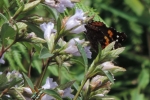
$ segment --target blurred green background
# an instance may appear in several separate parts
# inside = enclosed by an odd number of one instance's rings
[[[126,49],[123,54],[121,54],[119,58],[114,61],[117,65],[124,67],[127,71],[124,73],[117,73],[115,76],[115,84],[111,86],[113,87],[109,94],[110,95],[116,96],[116,100],[150,100],[150,83],[149,85],[150,75],[150,0],[84,0],[85,3],[94,9],[98,12],[100,17],[105,21],[107,25],[113,27],[117,30],[123,32],[127,33],[127,38],[125,42],[123,44],[126,48]]]

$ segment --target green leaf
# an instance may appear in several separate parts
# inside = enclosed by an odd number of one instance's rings
[[[122,72],[126,71],[126,69],[122,67],[116,66],[115,65],[112,69],[108,69],[108,71],[110,71],[112,73]]]
[[[48,67],[48,69],[50,72],[51,73],[56,76],[58,76],[58,68],[57,67],[59,66],[55,65],[50,65],[50,67]]]
[[[5,57],[10,65],[10,69],[13,69],[11,70],[16,69],[17,69],[15,64],[15,60],[13,58],[15,57],[12,57],[11,52],[7,52],[5,55]]]
[[[13,50],[12,52],[14,57],[16,58],[14,59],[17,64],[22,71],[27,72],[23,65],[21,61],[22,56],[21,55],[17,50]]]
[[[148,85],[150,81],[149,70],[148,68],[143,68],[141,72],[140,73],[139,77],[138,78],[139,87],[142,89],[145,89],[147,85]]]
[[[32,23],[27,22],[26,24],[27,24],[29,29],[34,32],[37,36],[38,37],[39,37],[43,38],[44,36],[43,32],[39,27]]]
[[[28,76],[26,74],[22,73],[25,80],[31,89],[34,90],[34,86],[32,82]]]
[[[8,24],[10,23],[4,23],[1,29],[0,36],[1,34],[2,44],[4,44],[4,46],[7,42],[6,38],[9,38],[13,39],[14,38],[16,33],[14,29]]]
[[[115,44],[115,42],[113,42],[111,43],[105,47],[102,51],[103,52],[108,52],[112,50]]]
[[[88,60],[84,49],[80,44],[76,42],[76,44],[80,53],[81,53],[82,57],[84,61],[85,67],[88,67]]]
[[[105,75],[107,76],[111,83],[114,83],[114,76],[108,71],[104,71]]]
[[[25,4],[23,11],[27,11],[33,8],[39,4],[41,0],[38,0]]]
[[[125,47],[122,47],[111,51],[111,55],[114,59],[114,57],[118,57],[118,55],[122,53],[125,49]]]
[[[63,20],[59,17],[57,21],[57,32],[59,33],[61,29],[61,20]]]
[[[42,4],[41,4],[45,9],[45,10],[51,14],[54,18],[56,21],[58,18],[57,10],[56,12],[55,9],[49,7],[49,6]]]
[[[43,47],[40,53],[39,58],[42,59],[48,58],[53,56],[55,54],[50,54],[48,49],[44,47],[44,49]]]
[[[67,88],[72,86],[75,81],[75,80],[71,81],[70,81],[64,84],[58,86],[57,88],[61,89],[62,90],[66,89]]]
[[[0,26],[4,23],[6,23],[8,21],[6,17],[1,13],[0,14]]]
[[[71,59],[71,61],[75,62],[76,64],[80,64],[79,65],[84,67],[84,63],[83,65],[82,61],[75,59]]]
[[[44,90],[42,90],[43,92],[49,95],[54,97],[59,100],[63,100],[59,94],[54,90],[48,89]]]

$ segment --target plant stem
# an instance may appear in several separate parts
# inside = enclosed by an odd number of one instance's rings
[[[49,58],[48,60],[45,66],[44,65],[44,70],[42,72],[38,82],[37,81],[37,85],[36,85],[38,89],[41,85],[43,80],[43,79],[47,70],[50,60]]]
[[[58,68],[58,82],[60,85],[61,81],[61,67],[63,66],[59,65]]]
[[[80,87],[79,88],[79,89],[76,94],[73,100],[76,100],[80,93],[83,87],[87,80],[87,78],[85,78],[82,82]]]

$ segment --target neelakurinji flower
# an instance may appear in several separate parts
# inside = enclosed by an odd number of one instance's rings
[[[53,79],[48,77],[46,80],[46,83],[41,87],[44,89],[53,89],[57,87],[59,85],[55,82],[53,82]],[[40,99],[43,100],[51,100],[55,98],[47,94],[46,94]]]
[[[72,98],[75,96],[71,94],[72,91],[70,87],[67,88],[63,90],[58,90],[59,95],[60,94],[62,98],[66,98],[67,97],[72,99]]]
[[[59,85],[55,82],[53,82],[53,79],[48,77],[46,80],[46,83],[41,87],[44,89],[53,89],[57,87]]]
[[[81,56],[80,51],[79,53],[78,49],[76,45],[76,42],[80,44],[84,43],[86,41],[84,39],[80,40],[79,38],[75,38],[71,39],[68,43],[68,45],[66,49],[65,48],[65,52],[71,54],[75,56]],[[90,50],[90,47],[84,47],[85,53],[86,51],[87,58],[91,58],[91,54],[92,54]]]
[[[67,30],[71,33],[76,33],[77,34],[87,30],[85,29],[84,25],[86,24],[83,23],[86,19],[85,13],[80,9],[76,9],[76,11],[74,15],[69,18],[66,22],[65,26],[65,30]]]
[[[54,83],[52,78],[48,78],[47,77],[46,82],[42,87],[44,89],[55,89],[58,85],[55,81]],[[58,88],[58,93],[63,97],[61,98],[69,97],[67,98],[72,98],[75,96],[71,94],[71,88],[70,87],[63,90],[59,90]],[[49,95],[45,94],[41,99],[42,100],[55,100],[55,98]]]
[[[51,38],[52,33],[56,33],[56,30],[52,28],[54,28],[54,24],[51,22],[47,23],[48,24],[45,23],[41,24],[40,27],[43,31],[44,33],[44,37],[47,41],[48,40]]]
[[[73,2],[72,4],[70,0],[45,0],[45,3],[51,7],[55,8],[58,12],[63,13],[64,11],[65,9],[66,11],[66,7],[72,8],[74,6]]]
[[[41,87],[44,89],[54,89],[59,85],[55,82],[53,82],[53,79],[48,77],[46,80],[46,83]],[[25,96],[23,97],[26,98],[27,100],[31,100],[31,95],[32,97],[33,93],[29,87],[25,87],[24,86],[23,91],[29,95],[29,97]],[[49,95],[45,94],[45,95],[41,97],[41,100],[55,100],[55,98]]]
[[[54,43],[55,39],[54,41],[55,37],[56,30],[54,28],[54,24],[51,22],[47,23],[48,24],[45,23],[41,24],[40,27],[43,31],[44,33],[44,37],[47,42],[49,50],[51,51],[53,48]]]

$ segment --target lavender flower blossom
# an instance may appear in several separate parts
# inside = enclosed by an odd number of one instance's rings
[[[70,0],[45,0],[45,3],[51,7],[55,8],[58,12],[63,13],[66,9],[66,7],[72,8],[74,6],[73,2],[72,4]]]
[[[58,85],[55,81],[54,83],[52,78],[48,78],[47,77],[46,82],[42,87],[44,89],[53,89],[57,87]],[[42,100],[53,100],[55,98],[49,95],[45,94],[41,99]]]
[[[55,33],[56,31],[56,30],[52,28],[54,28],[54,24],[50,22],[46,24],[46,23],[41,24],[40,27],[43,31],[44,33],[44,37],[47,41],[48,40],[51,38],[52,33]]]
[[[77,41],[80,45],[81,44],[85,42],[84,39],[80,40],[79,38],[75,38],[71,39],[68,43],[68,46],[65,50],[66,53],[69,53],[75,56],[81,56],[80,52],[79,52],[77,47],[76,44]],[[92,54],[90,50],[89,51],[90,47],[84,47],[84,49],[88,58],[91,58],[91,54]]]
[[[83,16],[86,14],[80,9],[76,9],[76,11],[74,15],[68,19],[65,25],[65,30],[69,30],[71,34],[72,33],[76,33],[76,34],[80,33],[87,30],[85,28],[84,25],[86,25],[82,23],[86,20],[86,16]]]
[[[63,97],[61,98],[66,98],[67,97],[72,99],[72,98],[75,96],[70,93],[72,92],[70,87],[68,88],[67,88],[63,90],[58,90],[59,94]]]

